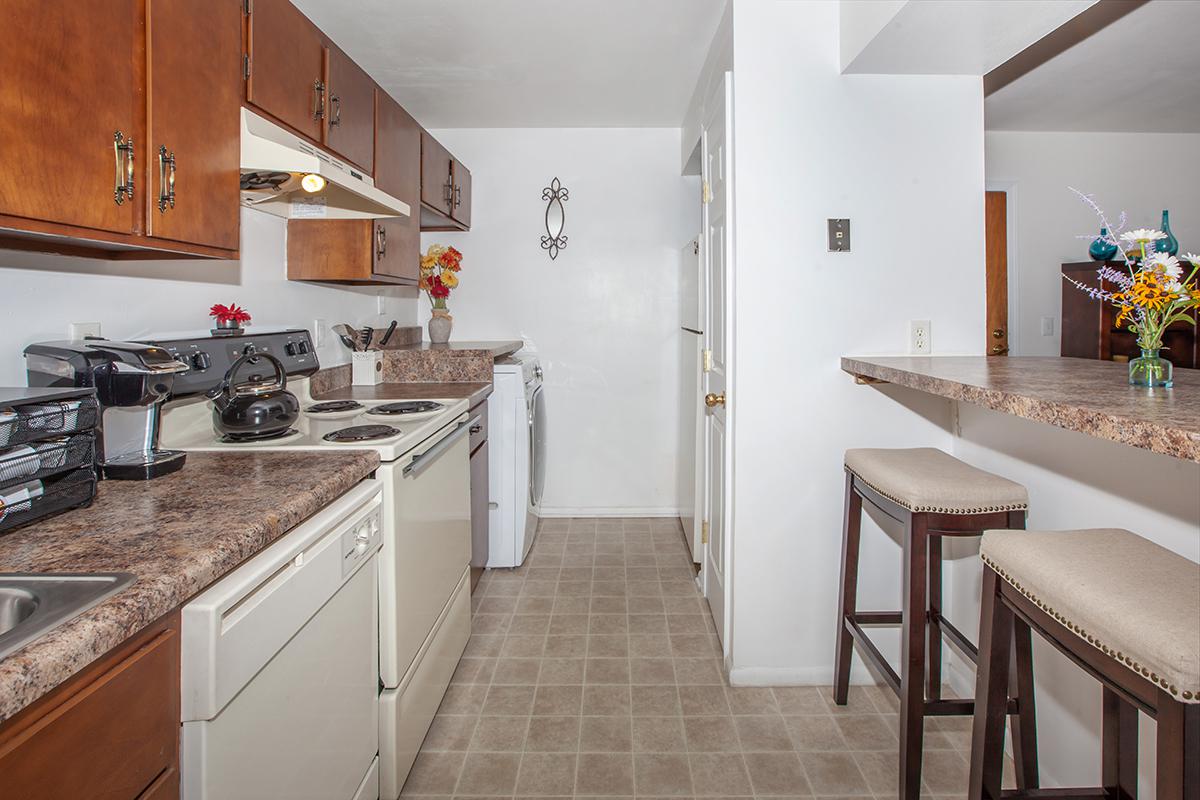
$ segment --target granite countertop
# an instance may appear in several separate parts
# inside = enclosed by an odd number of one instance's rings
[[[1049,357],[890,357],[848,356],[841,359],[842,369],[851,374],[890,383],[1000,411],[1182,459],[1200,462],[1200,370],[1176,369],[1174,389],[1149,391],[1127,385],[1127,365],[1098,360]]]
[[[293,452],[189,453],[183,471],[150,481],[102,481],[94,504],[0,535],[0,572],[131,572],[138,577],[133,584],[80,616],[56,628],[0,661],[0,722],[7,719],[72,676],[100,656],[194,596],[362,480],[378,466],[379,458],[373,451],[344,451],[336,453]]]
[[[472,407],[487,398],[492,392],[492,383],[460,382],[398,382],[396,383],[383,383],[373,386],[347,386],[324,393],[313,399],[324,400],[352,399],[362,401],[453,399],[466,398]]]
[[[400,350],[441,351],[488,351],[493,358],[500,358],[511,354],[519,350],[524,346],[524,342],[520,340],[509,340],[505,341],[455,341],[442,344],[437,344],[426,341],[412,344],[401,345],[393,349]]]

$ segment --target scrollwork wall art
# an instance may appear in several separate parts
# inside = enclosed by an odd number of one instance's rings
[[[556,259],[559,251],[567,246],[567,238],[563,233],[565,222],[565,210],[562,202],[569,200],[568,189],[562,186],[559,180],[556,176],[549,186],[543,189],[542,199],[547,201],[545,216],[546,235],[541,236],[541,248],[547,251],[552,260]]]

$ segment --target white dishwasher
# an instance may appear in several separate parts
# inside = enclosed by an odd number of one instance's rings
[[[382,488],[370,479],[359,484],[187,604],[182,612],[182,795],[185,800],[374,800],[379,796],[378,728],[377,553],[382,541]]]

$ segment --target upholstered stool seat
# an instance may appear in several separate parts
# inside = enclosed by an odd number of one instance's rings
[[[990,528],[1024,529],[1028,497],[1024,486],[968,465],[936,448],[911,449],[852,449],[845,452],[846,479],[839,609],[834,670],[834,702],[843,706],[847,702],[851,664],[855,646],[864,660],[899,697],[899,739],[898,800],[920,800],[924,717],[973,714],[975,700],[942,697],[943,639],[970,661],[976,661],[976,646],[942,614],[942,550],[944,537],[978,536]],[[861,526],[864,503],[902,527],[902,601],[900,611],[858,609],[857,590]],[[1022,722],[1034,714],[1030,631],[1026,627],[1019,632],[1014,662],[1018,673],[1004,709],[1018,734],[1013,746],[1018,787],[1036,789],[1036,747],[1031,726]],[[902,630],[899,672],[886,659],[866,629],[897,624]]]
[[[852,449],[845,452],[845,466],[876,492],[911,512],[920,513],[979,514],[997,512],[1027,510],[1028,496],[1025,486],[971,466],[937,449],[931,448],[910,449]]]
[[[980,553],[983,564],[978,664],[968,800],[1044,799],[1045,794],[1001,791],[1007,699],[1013,684],[1011,646],[1023,647],[1013,633],[1026,625],[1102,684],[1101,787],[1055,790],[1057,800],[1094,800],[1098,797],[1136,799],[1139,780],[1139,711],[1156,720],[1155,795],[1160,800],[1200,800],[1200,606],[1200,565],[1120,528],[1048,532],[989,530],[983,534]],[[1022,722],[1022,733],[1036,738],[1034,714]],[[1031,772],[1025,785],[1037,786],[1037,774]]]
[[[1200,703],[1200,565],[1124,529],[1101,529],[1050,532],[1016,531],[987,531],[982,538],[980,555],[987,565],[1054,619],[1094,647],[1136,671],[1185,703]]]

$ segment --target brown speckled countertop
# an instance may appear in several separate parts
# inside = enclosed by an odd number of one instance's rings
[[[102,481],[94,504],[0,535],[0,572],[132,572],[138,579],[121,592],[0,661],[0,722],[6,720],[92,662],[211,584],[355,485],[377,467],[380,458],[372,451],[345,451],[336,453],[291,452],[189,453],[183,471],[151,481]]]
[[[846,372],[969,403],[1178,458],[1200,462],[1200,370],[1176,369],[1174,389],[1149,391],[1127,385],[1127,365],[1098,360],[1046,357],[883,357],[855,356],[841,358],[841,367]]]
[[[486,351],[494,358],[500,358],[511,354],[522,348],[525,343],[521,340],[507,340],[505,341],[454,341],[442,344],[437,344],[426,341],[398,346],[396,350],[419,351]]]
[[[373,386],[347,386],[313,397],[320,400],[332,400],[351,399],[364,401],[419,400],[467,398],[471,407],[487,398],[492,392],[492,383],[458,382],[403,382],[399,383],[383,383]]]

